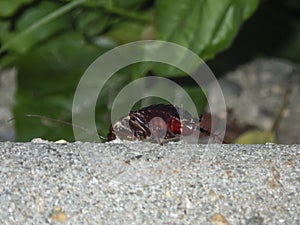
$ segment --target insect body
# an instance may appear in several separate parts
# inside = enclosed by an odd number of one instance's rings
[[[129,140],[144,140],[152,142],[164,143],[170,141],[174,141],[179,140],[181,136],[188,136],[197,133],[200,135],[209,136],[210,134],[210,115],[208,114],[201,115],[200,118],[193,118],[191,114],[182,108],[171,105],[159,104],[157,105],[153,105],[134,111],[129,112],[128,116],[125,116],[111,125],[109,133],[107,137],[108,141],[111,141],[117,138]]]

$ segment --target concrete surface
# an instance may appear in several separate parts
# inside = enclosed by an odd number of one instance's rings
[[[284,224],[295,225],[300,224],[298,212],[300,211],[299,185],[300,177],[299,159],[300,145],[277,145],[273,144],[257,145],[189,145],[182,143],[171,143],[161,146],[156,144],[137,142],[118,142],[104,144],[88,143],[54,143],[36,139],[29,143],[18,143],[4,142],[0,143],[0,224],[160,224],[193,224],[232,225],[236,224],[249,225]]]

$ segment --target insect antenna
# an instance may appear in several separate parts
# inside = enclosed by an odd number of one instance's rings
[[[29,117],[42,119],[40,120],[47,120],[53,122],[70,126],[73,126],[82,130],[90,134],[95,134],[95,132],[92,132],[89,130],[76,124],[62,120],[57,119],[41,115],[35,114],[26,114],[23,116]],[[102,136],[97,133],[97,135],[101,140],[106,141],[108,139]],[[15,119],[16,118],[12,118],[7,121],[9,122]]]

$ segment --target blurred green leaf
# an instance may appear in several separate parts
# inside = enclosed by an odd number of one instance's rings
[[[117,7],[133,10],[137,9],[141,6],[147,1],[145,0],[126,0],[128,1],[120,0],[107,0],[107,5],[117,6]]]
[[[1,2],[0,13],[0,17],[8,17],[15,13],[20,7],[32,2],[34,1],[32,0],[2,0]]]
[[[25,12],[24,18],[19,21],[20,27],[17,27],[15,31],[11,32],[3,33],[6,35],[1,35],[0,37],[3,44],[0,49],[0,53],[6,51],[10,51],[19,54],[24,54],[32,47],[45,38],[60,30],[66,26],[64,19],[60,19],[59,21],[54,21],[59,17],[60,17],[73,8],[81,4],[85,0],[77,0],[59,8],[58,7],[60,6],[53,3],[47,2],[42,2],[36,7],[35,7],[26,14]],[[35,32],[38,30],[40,32]],[[67,25],[70,27],[70,24]]]
[[[79,30],[85,34],[85,35],[92,36],[99,34],[108,26],[111,25],[113,20],[107,15],[106,15],[84,9],[79,11],[75,14],[74,12],[74,16],[76,20]]]
[[[234,143],[239,144],[264,144],[269,142],[270,143],[274,143],[276,142],[276,138],[274,132],[266,131],[248,131],[237,138],[234,142]]]
[[[212,58],[219,52],[229,47],[243,22],[252,14],[258,5],[259,0],[246,0],[240,1],[226,0],[222,1],[216,0],[205,0],[201,1],[187,0],[178,0],[172,1],[164,0],[156,1],[156,16],[155,23],[157,31],[157,39],[165,40],[179,44],[188,48],[205,60]],[[177,70],[169,68],[169,72],[167,72],[166,67],[162,68],[156,67],[154,72],[161,74],[162,72],[172,74],[181,73]]]
[[[18,89],[16,95],[16,101],[14,110],[14,114],[17,119],[15,123],[17,135],[17,140],[24,141],[37,137],[46,138],[52,140],[58,139],[63,137],[69,140],[73,140],[73,136],[72,127],[57,123],[50,122],[44,119],[42,121],[38,118],[27,118],[24,114],[35,114],[43,116],[71,122],[71,109],[74,91],[80,78],[87,67],[103,50],[86,44],[78,33],[74,32],[67,32],[48,42],[39,48],[27,54],[18,61]]]
[[[141,39],[141,35],[144,28],[144,25],[140,23],[132,22],[123,22],[116,24],[113,29],[112,29],[104,35],[107,36],[111,38],[117,42],[118,44],[122,44],[130,42],[137,41]]]
[[[126,0],[128,1],[120,0],[85,0],[84,5],[89,7],[93,7],[95,8],[101,6],[107,8],[111,8],[116,7],[129,9],[133,10],[138,8],[146,2],[148,0]],[[64,1],[68,2],[71,0],[65,0]],[[77,1],[75,0],[74,0],[72,1]]]
[[[222,1],[214,0],[197,1],[189,0],[184,1],[180,0],[170,1],[166,0],[162,0],[156,2],[156,16],[157,38],[160,39],[174,42],[189,48],[204,59],[212,58],[216,53],[228,47],[237,33],[244,20],[246,20],[254,11],[258,5],[259,1],[257,0],[248,0],[238,1],[226,0]]]

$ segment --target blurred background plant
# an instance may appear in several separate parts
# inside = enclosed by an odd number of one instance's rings
[[[0,69],[15,67],[17,71],[17,86],[13,111],[16,141],[28,141],[36,137],[40,137],[50,140],[65,139],[70,141],[74,140],[72,127],[45,118],[48,117],[70,122],[73,96],[78,82],[86,68],[98,57],[105,52],[122,44],[134,41],[152,39],[171,41],[189,48],[205,60],[218,77],[255,57],[267,55],[288,59],[295,62],[300,62],[300,30],[299,13],[300,7],[297,0],[276,1],[242,0],[238,1],[230,0],[221,1],[217,0],[202,1],[186,0],[125,0],[20,0],[16,1],[4,0],[0,2]],[[114,98],[122,87],[137,78],[149,75],[163,76],[173,80],[185,88],[197,105],[199,112],[203,111],[206,104],[205,96],[187,75],[182,73],[167,66],[150,63],[140,63],[124,68],[112,77],[100,94],[99,99],[96,118],[99,134],[105,137],[110,123],[110,108]],[[147,104],[163,101],[160,99],[145,99],[136,106]],[[29,117],[25,114],[42,115],[40,118]]]

